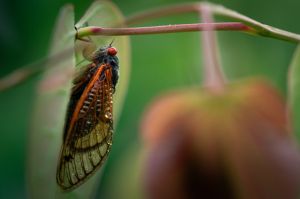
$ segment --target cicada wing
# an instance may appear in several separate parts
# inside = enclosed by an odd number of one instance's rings
[[[100,74],[101,76],[92,78],[97,78],[97,81],[94,81],[92,86],[86,89],[90,88],[87,95],[80,106],[80,110],[78,113],[74,113],[72,117],[76,117],[76,120],[73,125],[69,125],[68,135],[65,138],[61,152],[57,173],[57,183],[65,190],[69,190],[74,188],[81,184],[97,170],[103,163],[107,157],[112,145],[113,128],[112,111],[112,99],[113,91],[111,79],[108,74],[112,70],[108,70]]]

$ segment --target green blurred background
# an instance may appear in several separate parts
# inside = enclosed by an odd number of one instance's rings
[[[114,139],[114,145],[103,178],[100,193],[105,198],[111,198],[110,192],[122,189],[122,182],[117,175],[122,167],[120,161],[127,158],[130,150],[138,148],[140,143],[139,124],[144,110],[154,97],[159,95],[168,90],[195,85],[200,85],[201,77],[201,49],[198,33],[180,33],[178,34],[137,36],[132,37],[132,71],[128,93]],[[80,18],[92,1],[88,0],[83,1],[51,0],[31,0],[25,1],[5,0],[0,2],[0,75],[3,76],[23,65],[29,63],[46,56],[54,24],[58,13],[61,6],[68,2],[73,3],[75,7],[76,21]],[[26,158],[26,142],[34,96],[34,90],[39,77],[35,77],[10,90],[0,93],[0,131],[1,135],[0,142],[1,171],[0,192],[0,198],[26,198],[25,168]],[[220,32],[218,35],[222,60],[227,76],[231,80],[255,75],[266,76],[285,96],[286,90],[286,84],[287,70],[295,45],[290,43],[266,38],[254,37],[245,34],[233,32]],[[300,1],[294,0],[277,1],[267,0],[263,1],[257,0],[216,0],[212,2],[221,4],[264,23],[293,32],[300,33],[299,14]],[[149,8],[157,7],[183,1],[177,0],[146,0],[142,1],[134,0],[115,0],[115,2],[126,15]],[[151,25],[198,22],[195,14],[183,15],[185,16],[169,17],[152,21],[142,25]],[[135,174],[128,173],[128,177]],[[136,162],[132,162],[133,167]]]

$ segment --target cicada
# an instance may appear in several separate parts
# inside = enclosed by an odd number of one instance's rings
[[[119,63],[116,49],[110,45],[103,47],[93,53],[91,63],[84,69],[82,73],[76,76],[73,81],[73,86],[68,106],[63,137],[63,144],[61,150],[57,168],[57,184],[64,190],[70,190],[75,188],[84,182],[103,165],[111,149],[113,133],[113,96],[119,75]]]

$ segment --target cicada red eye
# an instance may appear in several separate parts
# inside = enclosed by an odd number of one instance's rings
[[[108,55],[115,56],[117,53],[117,49],[113,47],[109,47],[107,50]]]

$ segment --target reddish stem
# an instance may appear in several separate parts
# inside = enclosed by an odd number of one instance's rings
[[[181,3],[183,4],[174,5],[170,5],[166,7],[161,7],[161,8],[146,10],[148,11],[139,12],[133,15],[126,18],[125,24],[129,25],[139,23],[147,20],[152,19],[178,14],[196,12],[198,12],[200,3]]]
[[[204,67],[204,85],[209,88],[209,89],[214,91],[219,92],[223,90],[225,81],[223,75],[222,69],[219,61],[218,48],[217,41],[215,37],[214,26],[209,26],[211,27],[206,27],[202,34],[202,39]],[[200,7],[199,10],[199,14],[202,19],[204,23],[213,23],[213,19],[212,14],[208,6],[202,5],[200,11]]]
[[[236,22],[225,22],[223,23],[209,23],[187,24],[167,25],[157,26],[145,27],[123,28],[107,28],[92,26],[87,27],[78,29],[77,38],[81,38],[85,36],[92,35],[107,35],[111,36],[124,35],[132,35],[153,34],[172,33],[181,32],[185,32],[200,31],[208,29],[210,29],[228,31],[248,31],[249,29],[250,28],[242,23]]]

